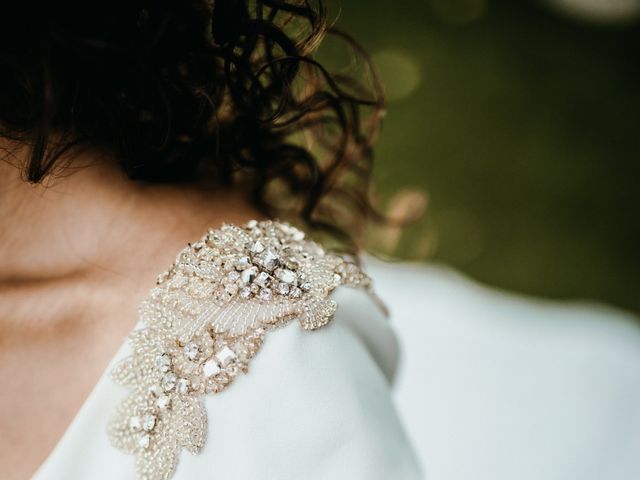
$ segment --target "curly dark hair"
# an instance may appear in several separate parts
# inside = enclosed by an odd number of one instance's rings
[[[358,238],[366,219],[374,215],[369,192],[373,148],[384,106],[382,86],[365,53],[354,40],[328,23],[324,3],[292,0],[183,0],[71,1],[55,2],[22,0],[3,6],[0,16],[0,135],[30,147],[31,154],[24,171],[27,181],[38,182],[56,171],[62,154],[84,146],[110,152],[132,179],[162,182],[190,182],[206,180],[220,185],[246,181],[254,203],[267,215],[299,218],[311,228],[329,231],[347,242]],[[358,67],[342,73],[331,73],[313,55],[324,36],[332,35],[347,44]]]

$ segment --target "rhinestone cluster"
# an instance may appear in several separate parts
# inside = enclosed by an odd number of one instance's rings
[[[356,265],[339,256],[325,252],[320,245],[307,239],[303,232],[288,224],[274,221],[252,221],[243,227],[228,225],[208,232],[199,242],[192,244],[179,253],[173,266],[158,278],[158,284],[139,308],[143,327],[131,333],[130,338],[133,353],[114,367],[111,378],[131,391],[117,408],[109,427],[109,435],[114,446],[135,456],[139,480],[167,480],[174,472],[179,452],[183,448],[193,453],[199,452],[204,444],[206,432],[206,413],[202,400],[203,396],[217,393],[228,387],[239,374],[248,372],[249,363],[263,343],[266,333],[295,319],[306,329],[317,329],[331,320],[337,306],[328,296],[339,284],[370,288],[370,280]]]
[[[310,283],[305,280],[305,273],[300,270],[300,251],[296,251],[289,246],[281,244],[282,236],[264,236],[256,221],[252,221],[246,226],[251,235],[251,240],[244,246],[244,250],[227,256],[226,261],[220,263],[226,272],[222,285],[224,292],[220,291],[219,295],[231,297],[237,293],[243,299],[257,298],[263,301],[270,301],[273,295],[295,298],[300,298],[302,293],[310,289]],[[213,247],[213,254],[216,255],[225,250],[229,239],[217,232],[213,232],[205,239],[205,244]],[[304,239],[304,233],[286,224],[279,224],[279,230],[295,241],[300,241]],[[194,248],[202,248],[201,244]]]

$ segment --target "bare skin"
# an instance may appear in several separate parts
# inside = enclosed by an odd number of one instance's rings
[[[192,187],[145,185],[128,180],[111,161],[85,166],[48,186],[35,186],[25,183],[14,166],[0,161],[0,385],[0,471],[4,480],[28,479],[39,467],[59,440],[128,333],[137,322],[137,306],[153,285],[158,274],[166,269],[185,244],[198,238],[209,228],[228,222],[240,223],[260,216],[237,191],[204,192]],[[85,153],[78,163],[92,162]],[[23,152],[18,152],[14,162],[20,162]]]

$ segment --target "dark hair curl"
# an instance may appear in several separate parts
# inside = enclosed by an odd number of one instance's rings
[[[111,152],[131,178],[149,181],[176,182],[207,179],[224,184],[247,181],[255,203],[266,215],[296,216],[312,228],[328,231],[346,241],[358,238],[365,219],[375,215],[369,197],[372,150],[383,110],[383,90],[365,53],[353,39],[328,24],[323,2],[284,0],[205,0],[51,1],[22,1],[3,6],[0,18],[0,136],[30,145],[31,155],[25,167],[26,180],[37,183],[53,172],[63,153],[85,146]],[[360,72],[331,73],[313,56],[318,44],[327,33],[345,41],[361,62]]]

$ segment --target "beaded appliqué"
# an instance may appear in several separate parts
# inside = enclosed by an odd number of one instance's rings
[[[194,454],[201,450],[205,441],[207,417],[201,396],[221,392],[241,373],[247,373],[249,363],[261,346],[267,332],[297,319],[304,329],[313,330],[327,324],[338,307],[328,296],[339,285],[370,287],[370,280],[356,265],[339,256],[325,252],[320,245],[305,238],[304,233],[288,224],[274,221],[252,221],[243,227],[224,225],[220,230],[211,230],[198,242],[190,245],[179,253],[173,266],[158,278],[158,284],[140,307],[140,317],[143,327],[132,332],[129,339],[133,353],[115,366],[110,375],[116,382],[130,389],[130,394],[118,407],[108,429],[112,445],[136,457],[136,467],[139,480],[167,480],[174,472],[179,453],[183,448]]]

